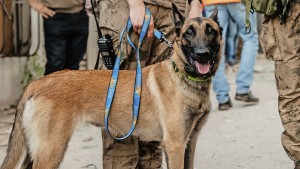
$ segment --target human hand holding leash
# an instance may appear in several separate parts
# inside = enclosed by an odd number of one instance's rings
[[[28,0],[28,2],[32,8],[36,10],[39,13],[45,18],[48,19],[46,18],[53,17],[55,15],[55,11],[52,10],[48,8],[48,7],[41,3],[36,0]]]
[[[142,26],[144,21],[145,13],[145,5],[143,1],[144,0],[127,0],[127,1],[129,5],[130,12],[129,14],[133,27],[134,32],[138,33],[139,35],[141,32]],[[147,37],[149,38],[153,37],[154,28],[154,24],[153,17],[151,17],[150,23],[148,28]]]

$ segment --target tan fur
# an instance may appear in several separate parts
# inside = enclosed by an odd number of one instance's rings
[[[99,126],[103,126],[104,116],[104,111],[107,88],[109,84],[111,75],[111,71],[98,70],[96,71],[62,71],[52,74],[33,82],[29,85],[24,93],[19,105],[14,126],[9,144],[8,153],[0,169],[10,169],[15,168],[15,164],[24,160],[22,168],[28,167],[28,163],[33,162],[33,169],[51,169],[58,168],[62,160],[67,147],[68,142],[77,124],[84,122],[91,123]],[[133,135],[144,141],[160,141],[163,149],[167,157],[168,169],[174,169],[193,168],[193,158],[195,149],[196,139],[201,128],[204,124],[211,106],[210,104],[209,95],[211,80],[204,82],[198,82],[190,81],[174,71],[170,59],[143,69],[143,83],[139,119]],[[110,128],[114,134],[122,135],[128,131],[131,125],[132,101],[135,71],[122,70],[119,75],[119,79],[109,119]],[[183,66],[186,60],[180,47],[182,43],[186,43],[182,39],[181,33],[176,40],[173,54],[171,59],[175,62],[181,71],[184,72]],[[209,18],[200,23],[189,19],[180,31],[185,32],[190,25],[194,25],[200,33],[196,33],[198,38],[204,38],[203,30],[206,23],[213,25],[216,30],[220,31],[217,24],[213,20]],[[22,151],[26,151],[28,156],[24,159],[20,159]],[[221,49],[218,53],[219,58],[221,55]],[[211,71],[216,72],[217,66]],[[218,41],[221,43],[221,36]]]

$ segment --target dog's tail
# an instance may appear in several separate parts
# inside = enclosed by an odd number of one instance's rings
[[[27,150],[26,149],[25,137],[24,130],[22,126],[22,116],[24,109],[24,102],[21,101],[18,107],[15,117],[15,122],[14,122],[12,131],[10,136],[9,141],[7,152],[7,154],[1,166],[1,169],[11,169],[16,168],[19,163],[20,165],[21,159],[25,154]]]

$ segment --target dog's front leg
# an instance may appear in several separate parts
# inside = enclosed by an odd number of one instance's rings
[[[166,156],[167,168],[170,169],[183,169],[184,167],[184,153],[186,145],[185,144],[183,141],[173,140],[171,141],[164,141],[162,145]]]
[[[196,145],[198,135],[200,130],[194,130],[191,135],[191,139],[189,141],[185,150],[184,161],[184,169],[194,169],[194,160]]]
[[[184,161],[184,169],[194,169],[194,162],[196,146],[198,136],[200,132],[201,128],[206,122],[208,117],[208,113],[202,113],[204,114],[200,114],[197,121],[194,121],[194,126],[191,130],[189,134],[189,138],[190,138],[187,144],[185,152]]]

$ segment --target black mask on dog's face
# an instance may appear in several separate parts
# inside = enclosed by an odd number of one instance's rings
[[[173,5],[173,13],[175,25],[177,36],[181,41],[181,49],[184,53],[186,62],[184,67],[187,74],[188,74],[194,77],[200,77],[205,78],[214,75],[218,66],[216,66],[219,61],[221,56],[220,51],[222,36],[222,30],[217,20],[217,16],[218,10],[216,8],[212,15],[208,18],[201,17],[190,19],[184,24],[185,18],[181,14],[174,3]]]

